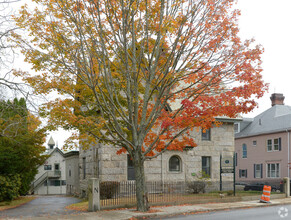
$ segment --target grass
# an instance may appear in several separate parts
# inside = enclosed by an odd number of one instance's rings
[[[221,199],[221,194],[224,194],[223,198],[232,198],[248,196],[256,196],[256,195],[260,196],[262,193],[262,191],[236,191],[236,196],[234,197],[231,191],[224,191],[222,192],[218,191],[213,192],[200,194],[173,195],[155,194],[149,194],[148,198],[150,203],[156,205],[170,203],[174,205],[178,202],[179,204],[211,202],[216,202],[218,198]],[[136,203],[135,195],[127,197],[123,197],[116,199],[111,199],[101,200],[101,206],[108,209],[112,208],[114,209],[124,207],[135,207]],[[78,203],[73,204],[66,207],[68,209],[82,211],[88,211],[88,201],[83,201]],[[279,193],[273,192],[271,194],[277,194]]]
[[[22,196],[10,202],[6,201],[2,202],[0,202],[0,211],[2,211],[8,209],[15,208],[22,205],[27,203],[33,200],[34,199],[36,198],[34,197]]]
[[[66,207],[66,209],[81,211],[88,211],[88,201],[84,200],[84,201],[78,203],[72,204]]]

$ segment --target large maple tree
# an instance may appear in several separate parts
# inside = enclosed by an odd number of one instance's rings
[[[256,105],[255,98],[261,97],[267,88],[261,77],[261,56],[263,49],[251,40],[242,42],[238,35],[237,19],[240,12],[232,8],[235,0],[33,0],[38,6],[32,13],[25,5],[20,12],[20,16],[15,18],[19,27],[25,29],[23,34],[14,34],[14,39],[22,49],[27,62],[31,63],[38,74],[34,75],[21,74],[28,83],[41,95],[56,91],[63,96],[45,104],[42,112],[49,117],[49,128],[61,126],[67,129],[77,129],[80,133],[72,137],[84,140],[82,144],[94,142],[105,142],[117,147],[119,153],[127,152],[131,156],[135,168],[137,203],[138,210],[147,211],[144,166],[144,161],[156,157],[166,150],[182,150],[186,146],[195,146],[195,142],[190,134],[193,129],[198,128],[206,129],[216,123],[215,117],[220,116],[235,117],[239,114],[251,111]]]

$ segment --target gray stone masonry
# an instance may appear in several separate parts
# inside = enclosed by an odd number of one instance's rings
[[[233,123],[224,123],[219,127],[215,127],[211,128],[211,139],[208,141],[201,140],[201,131],[196,129],[191,134],[198,146],[184,152],[176,151],[168,151],[154,159],[145,162],[146,181],[160,181],[164,182],[169,181],[192,181],[196,178],[192,174],[194,173],[199,174],[202,170],[202,156],[206,156],[211,158],[211,181],[219,183],[220,155],[227,156],[233,156],[234,152],[234,132]],[[102,145],[100,144],[87,150],[80,149],[80,155],[79,159],[80,169],[80,188],[84,195],[87,191],[88,178],[98,178],[102,181],[127,181],[127,154],[118,155],[116,154],[117,148],[109,145]],[[181,170],[178,172],[173,172],[169,171],[169,159],[174,155],[179,156],[181,163]],[[228,174],[223,176],[223,181],[229,182],[233,182],[233,174]],[[218,185],[213,188],[218,189]],[[84,159],[86,163],[84,166]]]

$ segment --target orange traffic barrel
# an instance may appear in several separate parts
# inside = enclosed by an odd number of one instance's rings
[[[263,192],[262,196],[261,197],[260,202],[269,203],[270,203],[271,186],[264,185]]]

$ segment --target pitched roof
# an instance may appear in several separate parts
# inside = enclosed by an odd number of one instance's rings
[[[77,155],[79,155],[79,151],[70,151],[64,154],[65,159],[66,158]]]
[[[51,156],[54,152],[58,152],[59,153],[64,157],[64,153],[61,151],[63,150],[61,150],[57,147],[55,148],[54,149],[50,151],[45,153],[46,155],[50,155]]]
[[[242,127],[241,126],[241,131],[235,135],[235,138],[239,138],[243,137],[252,136],[263,134],[273,133],[282,131],[286,131],[286,129],[291,129],[291,106],[283,105],[275,105],[270,108],[257,116],[253,119],[243,119],[242,125],[246,125]]]

